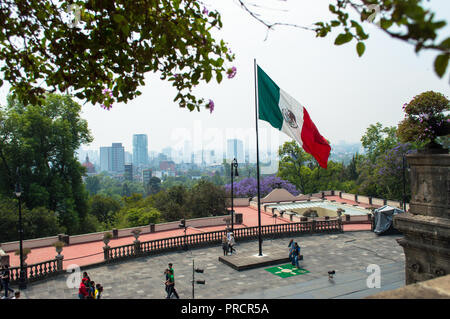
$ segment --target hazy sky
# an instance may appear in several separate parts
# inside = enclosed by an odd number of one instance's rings
[[[143,133],[148,135],[150,151],[158,151],[167,146],[182,148],[185,140],[190,140],[195,149],[204,148],[223,149],[227,138],[239,137],[250,144],[250,149],[255,149],[254,59],[278,85],[305,106],[322,135],[333,143],[341,141],[358,142],[369,125],[379,122],[386,126],[396,125],[403,118],[402,105],[420,93],[431,89],[449,95],[449,71],[442,80],[436,76],[433,69],[433,63],[436,53],[429,51],[415,55],[413,46],[391,38],[368,23],[364,24],[365,30],[371,34],[366,44],[366,51],[362,58],[358,58],[355,47],[356,41],[340,46],[333,45],[337,32],[325,38],[316,38],[314,32],[279,26],[266,37],[266,28],[250,16],[232,0],[206,0],[208,10],[217,9],[222,15],[223,29],[215,33],[217,39],[222,38],[236,55],[236,60],[228,66],[236,66],[238,75],[233,79],[225,78],[219,86],[215,81],[198,86],[197,96],[212,99],[215,104],[214,112],[204,109],[199,112],[179,108],[173,101],[175,91],[170,84],[162,81],[154,74],[148,74],[141,96],[126,104],[115,104],[110,111],[103,110],[99,105],[84,104],[82,117],[86,119],[95,141],[84,148],[95,149],[116,142],[123,142],[126,151],[132,152],[132,134]],[[329,17],[327,0],[290,0],[286,1],[269,0],[256,3],[288,11],[258,10],[268,20],[294,23],[306,26]],[[260,147],[276,149],[279,144],[290,139],[265,122],[259,120],[260,136]],[[450,23],[450,0],[432,0],[430,4],[439,17]],[[441,38],[448,37],[450,33],[448,25]],[[1,97],[4,104],[5,92],[2,88]]]

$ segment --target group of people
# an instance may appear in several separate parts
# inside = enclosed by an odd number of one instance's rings
[[[289,252],[289,258],[291,262],[291,264],[297,267],[298,268],[300,268],[299,264],[300,256],[300,247],[296,241],[295,243],[293,239],[291,239],[288,246]]]
[[[0,272],[0,278],[1,276],[0,285],[0,291],[4,289],[4,295],[1,299],[19,299],[20,297],[20,291],[14,291],[14,290],[10,288],[9,283],[10,285],[10,272],[9,265],[5,265],[1,267]],[[12,292],[11,296],[9,296],[9,292]]]
[[[228,255],[229,251],[231,255],[236,251],[234,247],[235,243],[234,234],[232,231],[230,231],[225,235],[223,236],[222,241],[222,245],[224,256]]]
[[[175,284],[174,273],[173,264],[169,262],[168,267],[164,272],[165,278],[165,290],[167,294],[166,299],[170,299],[173,294],[179,300],[179,296],[175,288]]]
[[[94,281],[91,281],[87,273],[88,272],[84,272],[83,277],[81,281],[78,294],[80,300],[81,299],[101,299],[101,295],[103,291],[103,287],[99,283],[97,284],[96,285]]]

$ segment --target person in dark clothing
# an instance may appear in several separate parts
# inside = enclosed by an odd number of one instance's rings
[[[300,268],[299,265],[300,252],[300,248],[297,242],[295,242],[293,249],[292,255],[293,259],[293,265],[294,265],[298,268]]]
[[[222,239],[222,244],[223,252],[224,256],[228,255],[229,246],[228,245],[228,239],[226,235],[224,235]]]
[[[169,278],[169,270],[167,267],[164,272],[165,278],[165,282],[164,280],[165,285],[165,289],[166,293],[167,294],[166,299],[170,298],[170,294],[168,282]]]
[[[291,239],[288,245],[289,253],[289,259],[291,262],[293,266],[294,264],[292,254],[294,246],[294,241],[295,240]]]
[[[14,290],[10,288],[9,289],[10,277],[10,273],[9,266],[7,265],[5,265],[2,274],[2,281],[5,292],[5,296],[4,297],[5,299],[8,298],[8,292],[10,292],[14,293]]]

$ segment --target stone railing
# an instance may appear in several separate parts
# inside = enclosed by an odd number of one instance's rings
[[[131,244],[114,247],[104,247],[104,257],[107,262],[163,252],[188,247],[195,247],[219,244],[226,233],[226,230],[217,231],[186,235],[142,242],[136,241]],[[331,220],[319,221],[313,220],[304,222],[292,223],[287,223],[261,226],[261,236],[264,237],[308,234],[317,233],[327,233],[342,232],[342,221],[339,219],[329,219]],[[258,238],[259,226],[254,227],[238,228],[234,229],[235,237],[237,241],[241,241],[250,240]]]
[[[62,262],[62,258],[60,259],[56,259],[45,261],[30,265],[26,265],[26,280],[29,282],[45,279],[54,275],[60,274],[63,270]],[[10,267],[10,279],[12,284],[18,283],[20,275],[20,267]]]
[[[62,234],[55,236],[26,240],[23,241],[24,248],[30,248],[30,249],[46,247],[53,245],[57,240],[64,241],[66,246],[70,245],[86,243],[90,242],[101,241],[103,238],[105,231],[100,232],[70,236]],[[179,221],[165,223],[145,225],[131,228],[119,229],[116,230],[117,235],[115,238],[129,237],[131,232],[134,230],[140,230],[142,234],[178,229]],[[220,216],[206,217],[186,220],[187,226],[197,227],[218,226],[226,226],[226,222],[224,218],[230,215],[224,215]],[[0,246],[3,251],[8,252],[14,251],[19,249],[19,241],[3,243]],[[114,229],[109,231],[114,234]]]

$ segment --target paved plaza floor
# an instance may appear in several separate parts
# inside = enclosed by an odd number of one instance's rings
[[[223,255],[221,245],[211,247],[172,252],[151,256],[132,259],[104,266],[87,269],[90,278],[104,287],[103,299],[165,299],[163,272],[169,262],[173,263],[176,286],[180,299],[192,299],[192,273],[193,259],[196,267],[204,269],[204,273],[195,273],[195,280],[206,280],[206,285],[195,285],[195,299],[286,298],[362,298],[380,291],[393,289],[404,286],[404,251],[395,240],[402,235],[378,236],[369,231],[359,231],[336,234],[305,235],[293,238],[300,244],[304,258],[299,265],[310,272],[300,275],[283,278],[265,270],[272,266],[240,271],[235,270],[219,261],[219,256]],[[74,276],[68,273],[43,281],[29,284],[27,289],[21,292],[24,299],[77,299],[78,288],[69,288],[66,282]],[[274,239],[266,239],[263,243],[263,253],[273,251],[287,251],[290,238]],[[381,267],[381,288],[367,288],[367,278],[372,274],[367,271],[367,267],[374,264]],[[258,241],[237,242],[237,254],[258,254]],[[332,282],[328,278],[329,270],[335,270],[336,274]]]

